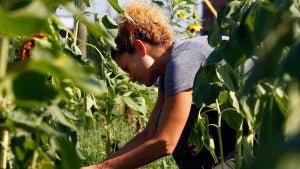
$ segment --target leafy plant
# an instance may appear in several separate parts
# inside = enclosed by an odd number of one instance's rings
[[[104,136],[107,144],[106,154],[113,152],[112,146],[116,142],[111,124],[113,120],[126,115],[116,111],[117,107],[122,104],[129,106],[138,114],[141,126],[149,108],[145,105],[153,106],[152,95],[144,92],[152,90],[139,85],[135,85],[129,82],[127,75],[117,68],[109,55],[109,48],[115,48],[114,38],[117,26],[108,16],[101,17],[95,13],[95,20],[91,21],[86,18],[87,13],[71,4],[75,1],[67,0],[63,1],[31,0],[0,1],[0,37],[1,41],[0,48],[1,53],[0,78],[0,108],[1,152],[1,168],[80,168],[83,157],[81,151],[78,131],[82,128],[88,129],[93,127],[96,123],[100,123],[107,132]],[[75,24],[74,30],[69,29],[53,14],[59,6],[69,11],[74,17],[77,23],[82,23],[87,27],[89,35],[89,42],[84,42],[77,37],[78,24]],[[123,13],[116,0],[109,1],[116,11]],[[86,45],[90,51],[84,57],[79,47]],[[92,1],[76,1],[76,4],[89,6]],[[59,35],[62,28],[66,33],[66,38]],[[130,87],[133,92],[126,92]]]
[[[196,76],[193,89],[193,100],[199,106],[208,106],[218,111],[220,118],[224,119],[229,126],[236,130],[236,155],[235,162],[236,168],[275,168],[287,163],[289,155],[293,148],[293,154],[299,154],[298,144],[294,144],[298,138],[299,134],[298,126],[290,126],[290,120],[291,116],[297,119],[298,115],[294,114],[292,97],[297,100],[295,95],[291,95],[290,91],[292,90],[296,93],[300,90],[294,84],[298,84],[297,71],[296,67],[292,63],[297,61],[297,51],[295,47],[299,44],[299,2],[290,0],[280,1],[275,0],[255,1],[244,1],[232,0],[227,2],[225,7],[218,12],[217,25],[209,31],[209,43],[216,48],[208,58],[205,66],[201,67]],[[205,135],[201,142],[191,138],[192,142],[201,148],[205,140],[210,137]],[[225,32],[229,36],[229,40],[222,40],[221,36],[221,32]],[[204,123],[205,116],[202,114],[197,125]],[[253,63],[252,69],[248,71],[248,66],[251,59]],[[295,132],[291,135],[286,131],[292,129]],[[217,154],[222,163],[223,158],[222,154]],[[208,130],[208,127],[201,125],[203,130]],[[242,128],[244,122],[247,128]],[[291,67],[287,66],[287,59]],[[223,126],[218,124],[218,128]],[[297,164],[294,160],[292,164]]]
[[[179,38],[184,38],[196,36],[201,30],[202,29],[201,20],[199,17],[197,5],[199,5],[196,1],[192,0],[184,0],[186,1],[180,0],[165,1],[161,0],[154,0],[151,2],[155,3],[165,9],[168,14],[171,24],[175,32],[176,36],[181,37]]]

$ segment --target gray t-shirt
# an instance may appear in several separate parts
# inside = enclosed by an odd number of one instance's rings
[[[197,36],[197,37],[190,39],[182,41],[175,41],[172,48],[171,54],[168,61],[166,68],[165,75],[159,78],[159,90],[165,93],[165,98],[167,98],[185,90],[192,88],[195,75],[198,70],[202,65],[213,49],[209,45],[207,41],[207,36]]]

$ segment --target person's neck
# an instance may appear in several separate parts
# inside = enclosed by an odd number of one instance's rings
[[[172,50],[173,42],[171,42],[162,46],[153,47],[153,49],[152,56],[154,57],[156,64],[155,64],[157,69],[158,69],[160,75],[164,75],[165,73],[167,63]]]

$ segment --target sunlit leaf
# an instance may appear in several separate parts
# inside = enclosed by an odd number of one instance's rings
[[[0,26],[0,35],[31,35],[38,32],[48,32],[49,30],[49,24],[46,18],[40,18],[25,16],[17,16],[19,17],[10,16],[10,14],[0,9],[0,21],[1,19]]]
[[[147,112],[147,110],[144,102],[140,102],[140,104],[136,103],[133,99],[134,98],[128,97],[122,97],[123,102],[127,105],[134,110],[138,111],[144,114],[148,113]]]
[[[120,13],[120,14],[124,12],[121,8],[118,2],[118,0],[107,0],[112,7],[119,13]]]
[[[75,84],[82,88],[95,94],[96,95],[100,95],[106,92],[106,89],[104,83],[95,77],[94,77],[85,69],[80,65],[75,62],[72,58],[67,56],[62,53],[58,56],[54,53],[51,52],[51,50],[47,50],[38,48],[32,51],[32,58],[30,61],[30,67],[35,70],[42,72],[46,74],[50,74],[56,78],[65,79],[65,78],[73,80]]]

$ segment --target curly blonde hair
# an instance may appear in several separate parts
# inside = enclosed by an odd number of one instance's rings
[[[117,46],[117,50],[112,49],[112,55],[113,59],[127,52],[132,54],[134,51],[134,46],[133,42],[137,39],[141,40],[155,46],[163,45],[174,41],[174,33],[171,26],[168,18],[160,7],[154,4],[150,4],[144,1],[140,1],[136,0],[137,1],[132,1],[123,8],[125,14],[129,16],[123,15],[119,16],[120,23],[118,32],[117,36],[115,40]]]

